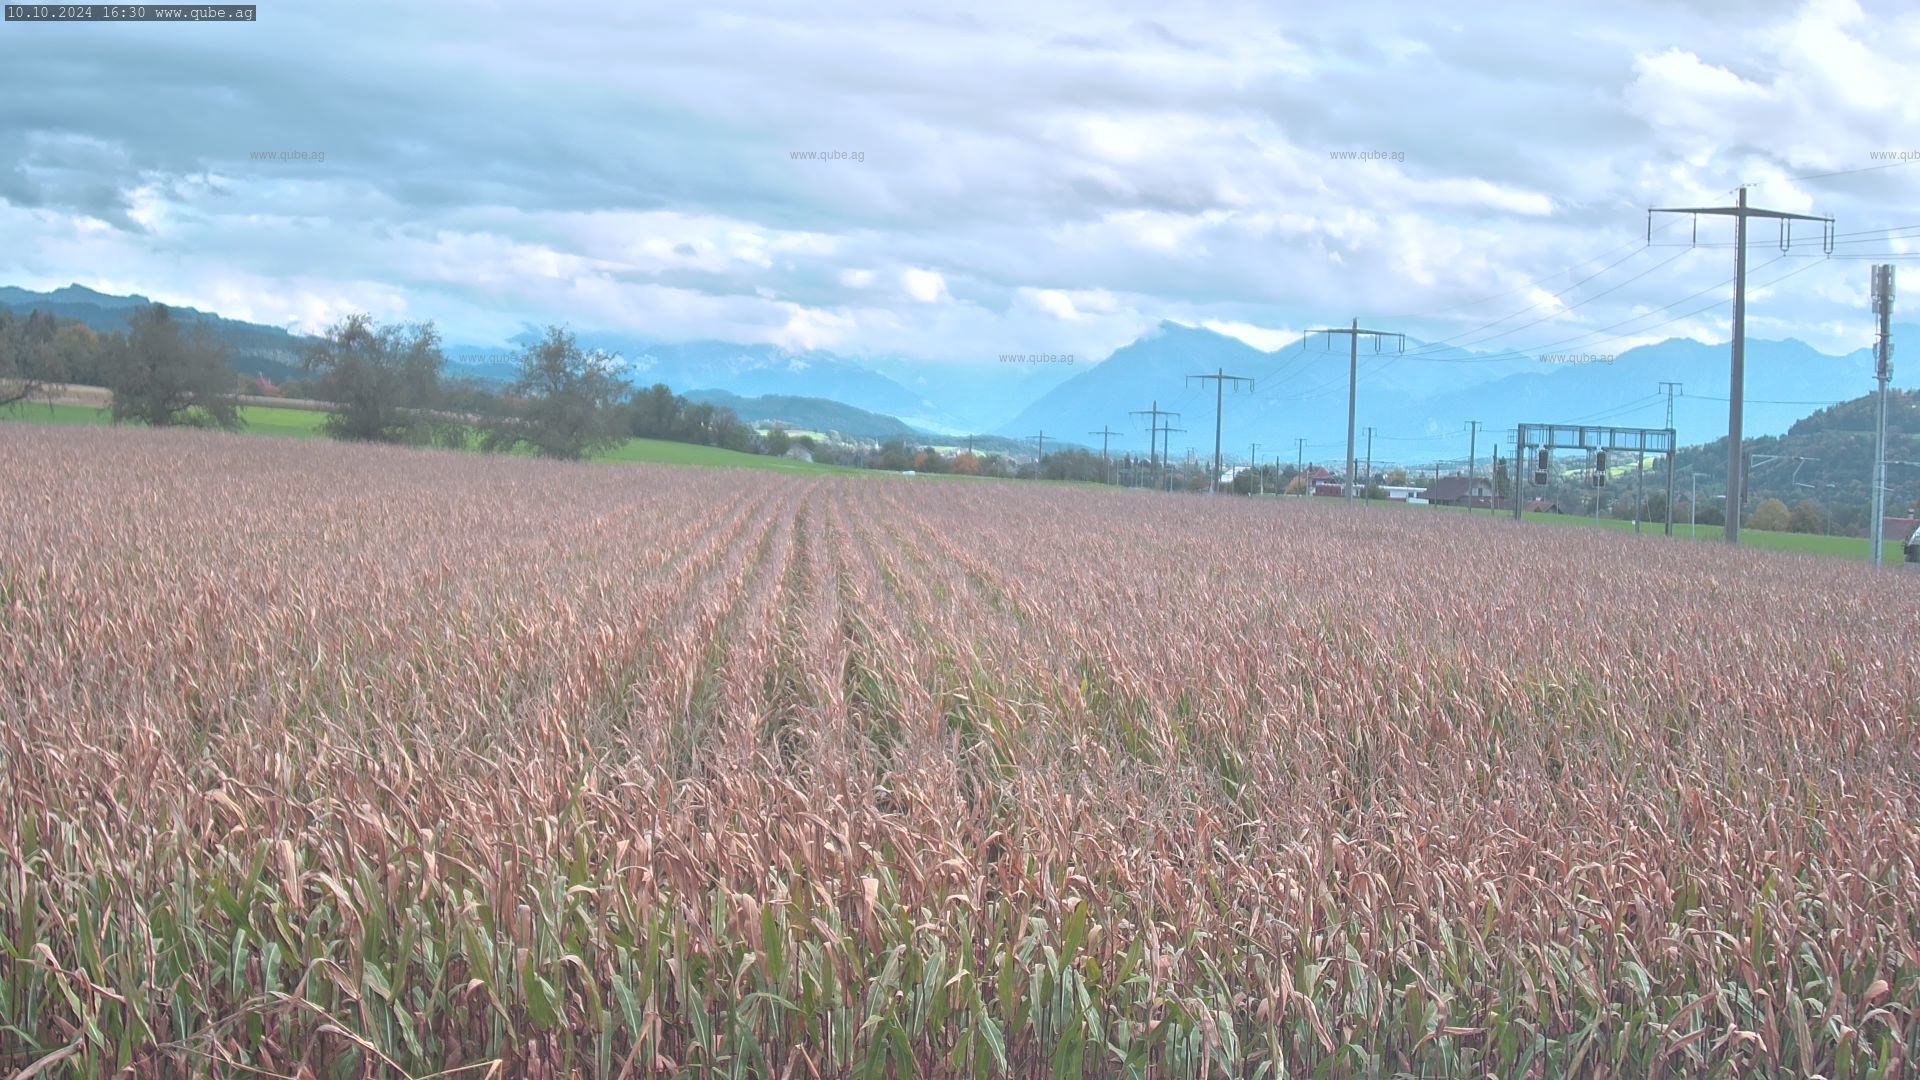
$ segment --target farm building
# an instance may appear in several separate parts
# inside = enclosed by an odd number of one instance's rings
[[[1421,496],[1428,504],[1446,506],[1466,506],[1491,507],[1494,497],[1494,486],[1490,480],[1482,478],[1444,477],[1427,486]]]

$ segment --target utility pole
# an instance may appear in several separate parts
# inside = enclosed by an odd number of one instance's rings
[[[1357,342],[1362,335],[1373,336],[1378,351],[1381,337],[1394,336],[1398,339],[1400,351],[1405,352],[1405,335],[1384,331],[1359,329],[1356,317],[1349,328],[1324,329],[1307,332],[1327,334],[1329,338],[1339,334],[1348,334],[1350,342],[1349,402],[1346,452],[1345,496],[1347,504],[1351,506],[1354,498],[1353,483],[1355,460],[1355,429],[1357,402]],[[1303,335],[1302,342],[1303,349],[1307,338]]]
[[[1678,394],[1683,396],[1683,383],[1663,381],[1659,384],[1659,392],[1667,397],[1666,412],[1666,426],[1672,429],[1674,416],[1674,397]]]
[[[1301,479],[1305,488],[1305,494],[1312,495],[1311,482],[1305,479],[1304,470],[1304,437],[1296,437],[1296,449],[1297,455],[1296,476]]]
[[[1634,520],[1634,530],[1637,536],[1641,530],[1641,519],[1644,513],[1644,451],[1636,453],[1636,469],[1637,479],[1636,502]]]
[[[1258,461],[1258,454],[1259,444],[1256,442],[1251,444],[1249,462],[1256,475],[1257,495],[1263,495],[1263,478]]]
[[[1044,430],[1035,436],[1029,437],[1037,440],[1036,473],[1037,478],[1042,471],[1044,459]]]
[[[1690,539],[1697,539],[1697,484],[1698,472],[1690,470],[1691,489],[1689,506],[1690,512],[1689,517]]]
[[[1170,464],[1171,434],[1177,432],[1185,433],[1188,429],[1178,429],[1163,425],[1160,430],[1163,436],[1162,462],[1167,468],[1163,470],[1163,474],[1170,471]],[[1171,477],[1163,475],[1162,491],[1170,489],[1171,485]]]
[[[1129,415],[1138,416],[1150,416],[1150,457],[1149,464],[1151,470],[1157,466],[1156,455],[1161,427],[1160,417],[1177,417],[1179,413],[1159,410],[1155,400],[1149,410],[1134,410]]]
[[[1748,219],[1753,218],[1777,219],[1782,222],[1783,248],[1790,245],[1790,221],[1798,220],[1823,223],[1823,244],[1827,253],[1832,254],[1834,219],[1748,207],[1746,185],[1737,189],[1737,204],[1733,207],[1653,208],[1649,210],[1647,235],[1651,238],[1653,213],[1690,213],[1696,215],[1732,216],[1735,221],[1736,272],[1732,327],[1729,403],[1728,464],[1729,489],[1725,541],[1730,544],[1738,544],[1740,509],[1745,493],[1740,473],[1743,446],[1742,429],[1744,394],[1744,358]]]
[[[1107,482],[1107,478],[1111,471],[1108,449],[1108,439],[1119,432],[1113,432],[1104,425],[1102,430],[1088,433],[1090,435],[1098,435],[1102,437],[1103,482]]]
[[[1589,451],[1589,467],[1590,481],[1593,487],[1593,498],[1594,516],[1596,523],[1600,521],[1600,496],[1601,484],[1592,482],[1598,479],[1599,470],[1597,460],[1593,451]]]
[[[1477,461],[1477,431],[1482,422],[1477,420],[1470,420],[1470,449],[1467,497],[1467,510],[1470,515],[1473,508],[1473,492]]]
[[[1371,458],[1371,448],[1375,429],[1372,425],[1367,430],[1367,444],[1365,481],[1367,486],[1371,486],[1372,479]],[[1363,494],[1367,488],[1363,487]]]
[[[1671,537],[1673,533],[1674,470],[1677,453],[1677,436],[1670,445],[1666,460],[1667,482],[1668,489],[1665,519],[1665,535]],[[1684,395],[1683,383],[1663,381],[1659,383],[1660,391],[1667,396],[1666,426],[1670,433],[1674,431],[1674,408],[1673,401],[1676,394]]]
[[[1223,411],[1224,387],[1229,381],[1235,383],[1237,392],[1239,382],[1247,382],[1250,392],[1254,387],[1254,380],[1250,377],[1232,376],[1224,374],[1224,368],[1219,368],[1214,374],[1192,375],[1188,376],[1188,380],[1215,381],[1217,394],[1216,407],[1216,435],[1212,473],[1210,479],[1210,492],[1217,492],[1219,476],[1222,467],[1221,446],[1221,427]]]
[[[1886,479],[1886,448],[1888,387],[1892,371],[1891,358],[1893,351],[1890,334],[1890,321],[1895,291],[1895,277],[1893,264],[1880,264],[1873,267],[1873,306],[1879,317],[1878,339],[1875,352],[1877,363],[1876,374],[1879,392],[1876,425],[1875,451],[1872,475],[1871,556],[1874,566],[1879,567],[1883,556]]]

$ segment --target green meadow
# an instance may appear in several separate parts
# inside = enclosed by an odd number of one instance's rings
[[[592,458],[597,462],[658,464],[729,468],[744,468],[817,475],[866,471],[676,442],[646,439],[629,439],[622,445]],[[241,434],[304,438],[323,437],[319,428],[327,414],[316,410],[244,405],[239,410],[244,423]],[[0,412],[0,422],[23,422],[62,425],[112,425],[107,409],[81,405],[35,405]]]
[[[598,462],[755,469],[805,475],[866,474],[867,470],[805,462],[698,445],[650,439],[629,439],[622,445],[592,458]],[[1743,530],[1743,542],[1757,548],[1866,561],[1871,550],[1865,538]],[[321,437],[319,428],[326,414],[318,411],[264,406],[242,406],[240,412],[245,424],[242,433],[301,438]],[[111,425],[106,409],[76,405],[32,405],[0,413],[0,421],[72,425]],[[1561,526],[1596,528],[1633,533],[1632,522],[1574,514],[1526,513],[1525,520]],[[1716,543],[1724,538],[1722,527],[1702,525],[1693,530],[1682,522],[1675,525],[1676,537]],[[1385,512],[1468,513],[1462,508],[1416,507],[1376,500],[1365,508]],[[1886,564],[1900,563],[1903,554],[1900,544],[1889,542],[1883,549]],[[1641,535],[1659,537],[1661,522],[1642,523]]]

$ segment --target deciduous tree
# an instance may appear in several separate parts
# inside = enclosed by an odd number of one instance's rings
[[[237,378],[231,366],[229,350],[203,323],[186,332],[164,304],[152,304],[133,313],[125,342],[110,351],[114,354],[105,366],[108,388],[112,391],[111,416],[117,422],[131,420],[155,426],[188,426],[233,429],[242,425],[235,390]]]
[[[582,351],[571,331],[551,326],[541,341],[525,347],[518,359],[518,377],[507,392],[516,402],[485,436],[485,449],[504,450],[526,444],[542,457],[572,460],[619,445],[625,437],[616,407],[626,389],[616,374],[614,357],[600,350]]]
[[[1824,533],[1824,517],[1818,505],[1811,500],[1802,500],[1792,510],[1789,518],[1788,531],[1799,533]]]
[[[333,438],[371,442],[424,444],[434,441],[435,426],[446,423],[431,411],[439,406],[439,382],[445,361],[433,323],[404,326],[379,326],[368,314],[352,314],[333,325],[302,359],[304,369],[316,373],[313,393],[334,405],[322,427]]]
[[[1791,513],[1784,503],[1776,498],[1770,498],[1758,506],[1748,517],[1747,526],[1752,529],[1762,531],[1787,531],[1791,522]]]
[[[34,310],[23,321],[0,309],[0,410],[24,402],[40,394],[48,385],[62,380],[64,366],[57,343],[59,329],[53,316]]]

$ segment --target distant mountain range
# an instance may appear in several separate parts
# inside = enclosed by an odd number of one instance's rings
[[[1049,445],[1099,446],[1095,432],[1111,428],[1114,453],[1147,451],[1146,423],[1133,413],[1154,406],[1175,412],[1174,454],[1212,452],[1216,388],[1192,376],[1218,373],[1254,379],[1221,392],[1223,450],[1237,462],[1258,442],[1262,456],[1330,463],[1345,457],[1348,357],[1345,339],[1316,339],[1266,351],[1209,330],[1166,321],[1101,361],[1069,364],[925,363],[902,357],[853,358],[826,351],[707,341],[673,343],[614,333],[578,332],[581,345],[617,354],[636,386],[659,382],[699,400],[724,401],[750,421],[839,430],[859,438],[919,438],[952,444],[962,432],[993,433],[1017,449],[1044,431]],[[1684,384],[1672,405],[1682,444],[1699,444],[1725,437],[1729,347],[1676,338],[1610,356],[1489,354],[1408,339],[1404,355],[1392,339],[1380,345],[1361,340],[1356,455],[1365,455],[1365,429],[1374,428],[1374,462],[1421,465],[1466,458],[1469,420],[1481,420],[1480,456],[1518,421],[1664,427],[1666,400],[1657,393],[1662,380]],[[1791,424],[1825,404],[1854,397],[1872,388],[1870,349],[1830,357],[1800,341],[1748,340],[1745,430],[1752,437],[1784,434]],[[184,319],[208,322],[235,350],[235,368],[279,380],[297,376],[299,354],[314,338],[187,308],[173,309]],[[44,293],[0,286],[0,306],[22,314],[36,307],[104,331],[123,329],[144,296],[115,296],[74,285]],[[500,382],[514,377],[513,356],[538,335],[531,329],[502,346],[448,344],[452,373]],[[1896,365],[1896,386],[1920,388],[1920,367]],[[1920,327],[1895,326],[1895,341],[1914,341]],[[1870,340],[1870,321],[1862,314],[1862,341]]]
[[[1680,382],[1684,390],[1674,398],[1674,424],[1684,445],[1725,437],[1730,347],[1676,338],[1602,358],[1579,353],[1530,358],[1439,348],[1408,338],[1404,355],[1391,339],[1379,351],[1364,337],[1360,346],[1355,456],[1365,456],[1367,427],[1374,427],[1373,461],[1415,465],[1466,458],[1469,448],[1468,420],[1483,421],[1477,449],[1483,461],[1496,441],[1518,421],[1664,427],[1666,404],[1659,382]],[[1216,405],[1221,408],[1223,456],[1243,462],[1256,441],[1262,457],[1328,463],[1345,458],[1349,356],[1345,339],[1315,340],[1266,352],[1205,329],[1165,323],[1050,391],[995,430],[1011,436],[1044,430],[1077,433],[1109,425],[1128,434],[1114,446],[1142,454],[1147,450],[1146,420],[1130,414],[1153,405],[1176,412],[1173,454],[1212,454]],[[1768,341],[1748,338],[1743,429],[1748,437],[1784,434],[1793,423],[1823,405],[1857,396],[1873,387],[1870,349],[1832,357],[1796,340]],[[1252,389],[1229,382],[1222,391],[1193,375],[1221,373],[1255,379]],[[1920,371],[1895,365],[1896,386],[1920,387]],[[1895,340],[1912,340],[1920,327],[1895,327]],[[1295,447],[1294,438],[1305,438],[1304,454]]]
[[[244,374],[262,375],[277,383],[298,376],[300,355],[315,339],[275,327],[233,320],[192,308],[168,306],[171,313],[184,323],[206,323],[233,351],[233,367]],[[120,296],[102,293],[76,284],[43,293],[8,286],[0,287],[0,307],[22,316],[35,309],[80,323],[97,332],[124,332],[135,311],[154,302],[140,295]]]
[[[765,395],[749,398],[723,390],[694,390],[683,395],[690,400],[726,408],[748,424],[777,423],[795,430],[823,433],[836,433],[851,439],[881,441],[896,438],[915,440],[925,435],[896,418],[856,408],[837,401],[816,397],[789,395]]]

